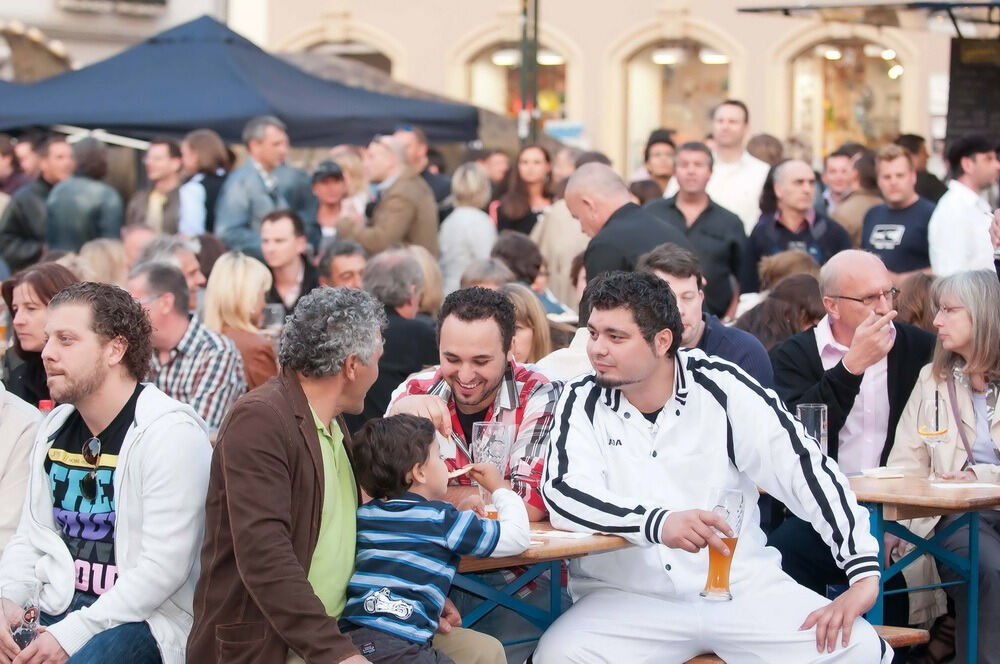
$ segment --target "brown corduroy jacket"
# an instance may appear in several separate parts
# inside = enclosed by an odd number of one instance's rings
[[[392,247],[414,244],[423,246],[435,257],[439,255],[438,234],[439,221],[437,204],[432,190],[419,175],[407,170],[382,194],[367,225],[357,226],[351,219],[345,219],[338,223],[337,231],[339,236],[357,241],[370,253],[374,254]]]
[[[357,653],[350,639],[339,632],[336,618],[329,617],[307,578],[318,535],[324,500],[324,478],[320,442],[308,402],[295,373],[286,370],[238,400],[223,423],[213,456],[206,510],[205,538],[201,555],[201,575],[195,591],[193,628],[188,642],[187,661],[191,664],[284,664],[288,650],[296,652],[308,664],[335,663]],[[350,455],[347,427],[338,419]]]

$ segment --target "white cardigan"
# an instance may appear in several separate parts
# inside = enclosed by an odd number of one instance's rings
[[[96,634],[125,623],[147,621],[160,650],[164,664],[184,664],[187,637],[192,623],[194,586],[197,581],[211,453],[206,426],[190,407],[170,398],[148,383],[139,396],[134,420],[123,442],[114,479],[116,509],[115,554],[119,575],[115,585],[91,606],[74,612],[47,629],[71,657]],[[55,615],[66,611],[75,592],[74,563],[54,521],[52,498],[43,464],[56,433],[75,408],[62,404],[44,421],[31,451],[28,495],[17,531],[0,558],[0,582],[36,578],[42,582],[40,604],[43,611]]]
[[[34,407],[6,390],[0,381],[0,553],[2,553],[7,543],[14,533],[22,510],[27,482],[29,455],[41,418],[39,411]]]

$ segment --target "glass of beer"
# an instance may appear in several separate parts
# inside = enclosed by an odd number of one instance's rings
[[[817,404],[799,404],[797,407],[797,416],[807,434],[815,439],[819,445],[821,451],[824,455],[828,455],[828,407],[824,404]]]
[[[8,582],[0,586],[0,606],[12,638],[19,648],[24,649],[34,640],[38,632],[40,582],[32,580],[23,582]]]
[[[513,444],[515,428],[512,423],[492,422],[477,422],[473,424],[471,449],[474,463],[489,463],[498,469],[501,477],[507,477],[511,448]],[[494,519],[498,518],[498,512],[491,502],[492,498],[483,488],[479,487],[480,495],[486,507],[486,517]]]
[[[943,473],[950,472],[954,448],[947,445],[949,422],[947,405],[935,390],[933,397],[927,397],[921,400],[918,411],[918,433],[926,446],[929,454],[930,464],[929,480],[938,480]]]
[[[735,536],[730,538],[717,530],[715,532],[729,548],[730,556],[724,556],[713,548],[708,546],[709,558],[709,566],[706,584],[699,596],[714,601],[727,601],[732,600],[729,584],[731,563],[737,544],[744,511],[744,496],[740,490],[718,490],[716,503],[712,511],[724,518],[732,530]]]

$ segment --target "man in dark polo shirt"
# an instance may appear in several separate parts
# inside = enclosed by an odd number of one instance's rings
[[[679,147],[675,160],[675,176],[680,190],[674,197],[656,200],[643,207],[646,211],[684,233],[698,258],[707,280],[704,290],[705,307],[708,312],[716,316],[724,317],[734,300],[733,282],[738,274],[742,250],[746,238],[742,222],[735,214],[712,201],[705,190],[712,173],[714,161],[711,151],[703,142],[688,142]]]
[[[708,354],[717,356],[739,366],[763,386],[773,388],[773,371],[766,349],[756,337],[742,330],[726,326],[715,316],[702,310],[705,297],[702,287],[703,277],[698,258],[694,252],[669,243],[659,246],[640,257],[636,270],[654,275],[667,283],[675,295],[683,327],[680,345],[685,348],[697,348]]]
[[[606,271],[618,270],[633,271],[640,255],[665,242],[671,242],[690,249],[691,244],[682,232],[644,211],[632,201],[631,195],[623,180],[608,166],[600,163],[591,163],[583,165],[569,178],[565,192],[566,204],[573,217],[579,221],[582,231],[591,238],[584,253],[584,264],[589,282]]]
[[[881,149],[876,158],[878,184],[886,203],[872,207],[865,216],[862,234],[862,248],[879,256],[891,274],[893,282],[897,285],[912,273],[930,270],[928,235],[929,222],[935,208],[935,204],[917,193],[915,187],[917,179],[916,171],[912,156],[902,146],[891,144]]]
[[[762,215],[746,242],[740,268],[740,290],[746,293],[757,292],[759,288],[758,264],[761,258],[788,250],[806,250],[821,266],[840,251],[851,248],[850,239],[843,227],[815,210],[813,204],[816,182],[812,167],[800,160],[787,160],[776,165],[769,174],[761,196]]]

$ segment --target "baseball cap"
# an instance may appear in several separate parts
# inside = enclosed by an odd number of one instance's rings
[[[343,179],[343,172],[341,168],[336,162],[329,160],[325,160],[318,164],[312,176],[312,182],[316,182],[327,177],[335,177]]]

